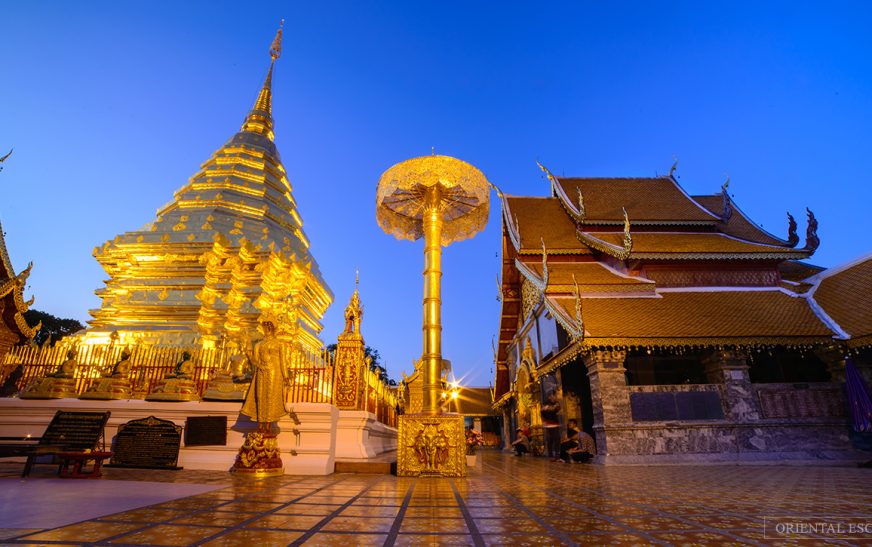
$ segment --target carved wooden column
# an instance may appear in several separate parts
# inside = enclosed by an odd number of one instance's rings
[[[608,455],[608,427],[620,424],[628,424],[632,422],[630,407],[629,393],[627,389],[625,369],[624,364],[626,356],[626,351],[601,351],[595,350],[587,353],[584,358],[590,383],[594,422],[593,427],[596,440],[598,455]]]
[[[714,352],[703,360],[708,378],[711,383],[723,385],[725,416],[733,422],[745,422],[758,421],[762,415],[759,402],[750,380],[746,354],[740,351],[730,350],[719,350]]]

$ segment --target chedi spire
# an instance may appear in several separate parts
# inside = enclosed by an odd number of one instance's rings
[[[283,19],[269,50],[271,61],[267,75],[253,107],[246,117],[241,127],[241,131],[256,133],[265,136],[274,141],[274,133],[272,113],[272,75],[275,62],[281,54],[282,29],[284,20]]]

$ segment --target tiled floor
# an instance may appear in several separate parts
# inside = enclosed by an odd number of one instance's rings
[[[217,490],[47,530],[10,530],[0,515],[0,540],[9,545],[244,545],[534,545],[649,544],[699,545],[710,544],[772,544],[773,526],[764,538],[764,518],[831,517],[842,523],[868,523],[868,534],[804,535],[795,543],[804,546],[831,544],[872,544],[872,470],[846,467],[708,466],[614,467],[550,463],[544,459],[520,458],[484,451],[482,468],[465,479],[408,479],[389,476],[338,474],[326,477],[283,477],[249,481],[223,473],[108,470],[107,479],[188,482],[224,486]],[[51,477],[48,467],[28,481]],[[0,476],[14,472],[15,468],[0,466]],[[131,496],[136,494],[136,483],[130,483]],[[85,490],[90,482],[80,481]]]

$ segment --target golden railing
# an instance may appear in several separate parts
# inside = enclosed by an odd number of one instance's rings
[[[143,399],[168,373],[172,372],[184,353],[189,353],[194,366],[192,375],[201,396],[206,389],[210,380],[234,354],[229,350],[217,348],[204,349],[197,347],[136,347],[131,352],[131,381],[135,398]],[[289,382],[287,402],[333,403],[334,373],[333,355],[324,351],[299,351],[292,354],[289,365]],[[21,346],[13,348],[0,362],[0,386],[18,368],[21,373],[15,384],[20,391],[35,381],[55,372],[66,359],[68,348],[59,345],[54,347],[41,347]],[[75,377],[77,394],[85,392],[120,360],[124,345],[82,345],[77,348]],[[379,421],[392,426],[396,425],[396,394],[379,378],[378,374],[364,367],[365,389],[364,398],[366,410],[374,413]]]
[[[397,399],[396,390],[385,384],[377,372],[371,370],[367,367],[363,367],[364,375],[364,390],[363,399],[364,409],[376,415],[377,420],[392,427],[396,427],[397,423]]]

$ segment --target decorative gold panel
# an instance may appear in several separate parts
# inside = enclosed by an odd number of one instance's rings
[[[444,477],[461,477],[466,475],[466,452],[463,416],[458,415],[431,415],[417,414],[399,416],[399,432],[397,462],[397,476]]]

